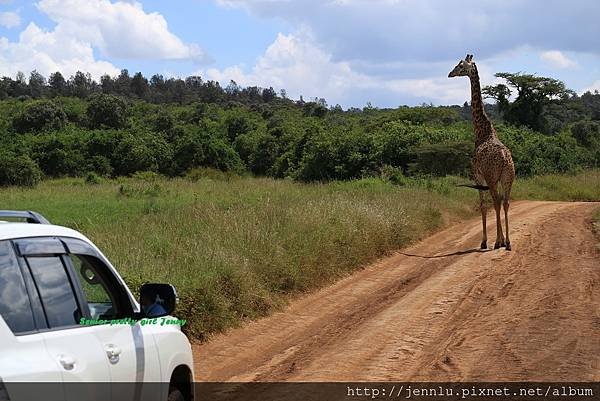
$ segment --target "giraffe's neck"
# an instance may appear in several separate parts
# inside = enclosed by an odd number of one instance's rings
[[[471,103],[472,117],[472,121],[474,126],[476,139],[476,146],[489,139],[496,137],[496,134],[492,124],[485,112],[481,92],[480,81],[476,65],[473,67],[473,71],[469,77],[471,84],[471,93],[472,99]]]

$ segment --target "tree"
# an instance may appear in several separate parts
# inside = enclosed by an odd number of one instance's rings
[[[159,74],[156,74],[151,77],[149,84],[150,98],[149,100],[156,103],[162,103],[167,100],[165,96],[166,94],[166,88],[165,81],[163,76]]]
[[[131,78],[127,69],[122,69],[119,76],[117,78],[115,82],[115,86],[116,92],[122,95],[128,95],[130,94],[131,84]]]
[[[142,74],[143,73],[139,72],[134,75],[131,81],[131,91],[139,98],[144,98],[147,93],[149,88],[148,81]]]
[[[263,102],[268,103],[276,99],[277,95],[275,91],[272,87],[267,88],[269,89],[264,89],[262,92],[262,98]]]
[[[482,93],[488,97],[496,99],[500,110],[504,119],[508,122],[518,125],[524,125],[538,131],[547,132],[542,115],[545,107],[550,103],[567,99],[575,93],[566,87],[562,81],[551,78],[544,77],[540,77],[530,74],[501,72],[495,74],[496,77],[504,79],[508,85],[500,84],[492,86],[487,86],[483,88]],[[516,98],[511,104],[508,99],[513,93],[512,88],[516,91]]]
[[[586,147],[591,147],[595,144],[599,150],[600,148],[600,123],[593,121],[579,121],[571,127],[572,136],[577,140],[577,142]]]
[[[29,87],[30,95],[34,98],[39,98],[43,96],[45,92],[46,86],[46,79],[40,74],[35,70],[31,72],[29,80]]]
[[[201,77],[199,76],[190,76],[185,79],[185,81],[186,87],[192,92],[198,93],[202,89],[203,81]]]
[[[29,95],[29,91],[27,85],[24,73],[20,71],[16,74],[15,80],[11,82],[11,87],[10,91],[14,97],[18,97],[25,96]]]
[[[105,74],[101,76],[100,81],[100,85],[103,93],[107,93],[106,94],[115,92],[115,82],[111,76],[107,74]]]
[[[62,74],[58,71],[51,74],[48,81],[49,86],[50,90],[52,96],[62,96],[66,94],[67,83]]]
[[[242,89],[234,80],[230,80],[230,82],[226,88],[225,87],[225,92],[230,99],[236,99],[238,98],[240,94]]]
[[[71,77],[68,82],[68,85],[73,96],[81,98],[85,98],[89,96],[93,91],[96,85],[92,78],[90,73],[84,73],[80,71],[77,71],[74,76]]]
[[[511,90],[506,85],[502,84],[498,84],[494,86],[487,86],[483,89],[483,93],[488,97],[497,100],[498,110],[503,115],[509,108],[509,98],[511,94]]]

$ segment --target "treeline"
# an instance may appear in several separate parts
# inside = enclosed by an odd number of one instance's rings
[[[242,88],[232,83],[224,90],[215,82],[204,82],[198,77],[190,77],[184,80],[151,78],[149,82],[139,73],[132,77],[125,71],[117,78],[103,78],[100,84],[94,82],[88,74],[77,74],[66,81],[53,74],[48,81],[34,72],[28,82],[22,77],[2,79],[0,108],[0,185],[33,185],[44,177],[81,176],[121,176],[143,171],[151,171],[169,176],[179,176],[200,167],[307,181],[320,180],[342,180],[379,175],[401,184],[406,175],[437,175],[456,174],[468,176],[473,148],[473,136],[469,105],[444,107],[427,106],[378,109],[370,106],[345,110],[338,106],[328,107],[324,99],[293,101],[271,89]],[[518,174],[522,176],[569,171],[600,166],[600,123],[596,108],[600,103],[600,94],[587,93],[580,97],[573,94],[544,104],[544,112],[559,122],[551,132],[542,133],[522,125],[502,123],[503,111],[492,105],[487,106],[501,138],[512,150]]]
[[[59,72],[52,73],[48,79],[36,71],[32,71],[28,79],[22,72],[17,73],[16,78],[4,77],[0,80],[0,100],[10,98],[31,99],[62,97],[77,97],[83,99],[98,93],[111,94],[133,99],[139,99],[154,103],[171,103],[186,104],[196,101],[211,103],[238,102],[246,104],[268,103],[280,96],[286,98],[285,90],[277,94],[273,88],[247,87],[242,87],[232,81],[224,89],[218,82],[210,80],[204,81],[200,76],[190,76],[184,79],[171,77],[166,79],[161,74],[155,74],[149,80],[139,71],[132,76],[124,68],[116,78],[104,74],[97,83],[89,73],[78,72],[67,79]]]

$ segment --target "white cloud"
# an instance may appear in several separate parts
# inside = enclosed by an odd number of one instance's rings
[[[573,68],[577,66],[577,63],[570,59],[560,51],[556,50],[549,51],[541,52],[540,56],[541,60],[547,63],[551,66],[555,68],[562,69]]]
[[[6,38],[0,36],[0,74],[13,76],[17,71],[29,72],[35,69],[46,76],[55,71],[60,71],[67,77],[79,70],[90,73],[96,78],[106,73],[114,75],[120,71],[112,63],[98,59],[95,50],[99,51],[100,57],[132,59],[171,60],[175,59],[201,61],[207,59],[205,54],[197,45],[185,43],[169,30],[166,20],[159,13],[146,13],[138,1],[80,0],[40,0],[36,5],[41,12],[47,15],[56,25],[48,31],[32,22],[21,32],[17,41],[10,41]]]
[[[5,38],[0,38],[0,74],[14,76],[19,70],[27,73],[35,69],[47,77],[53,72],[60,71],[68,77],[79,70],[89,72],[96,78],[105,73],[117,74],[119,70],[109,62],[96,60],[94,56],[92,47],[87,43],[81,41],[74,37],[66,36],[56,31],[45,32],[34,23],[30,23],[20,35],[18,42],[11,42]]]
[[[306,100],[322,96],[331,104],[339,103],[345,106],[355,106],[386,97],[388,105],[398,106],[404,100],[410,99],[414,102],[430,101],[438,103],[463,103],[469,96],[469,86],[466,80],[449,80],[445,74],[422,78],[399,79],[395,78],[390,79],[355,71],[348,62],[333,60],[332,56],[314,42],[308,33],[300,33],[285,35],[280,33],[275,40],[249,71],[238,65],[221,70],[209,69],[198,73],[226,85],[231,79],[244,86],[255,85],[265,87],[272,86],[278,89],[285,88],[289,97],[297,99],[302,94]],[[375,95],[377,99],[368,98]]]
[[[587,92],[595,93],[593,92],[598,91],[600,92],[600,80],[597,80],[594,82],[588,87],[582,90],[580,94]]]
[[[120,58],[171,59],[192,59],[200,62],[206,58],[205,54],[196,44],[187,44],[169,31],[167,23],[163,16],[158,13],[145,13],[140,2],[134,1],[130,2],[122,1],[112,2],[108,0],[40,0],[37,4],[38,8],[50,18],[57,23],[56,31],[64,35],[72,35],[97,47],[107,56]]]
[[[0,26],[2,26],[9,29],[12,28],[17,27],[21,24],[21,20],[20,15],[16,12],[10,11],[8,12],[0,12]]]
[[[259,17],[283,19],[294,26],[308,26],[316,39],[332,56],[334,60],[368,60],[372,62],[415,61],[442,61],[462,56],[468,52],[479,58],[488,58],[502,52],[526,45],[543,50],[557,50],[600,54],[596,39],[600,34],[600,26],[597,22],[597,16],[600,12],[600,2],[593,0],[575,0],[568,2],[557,0],[506,0],[501,2],[488,0],[465,0],[457,2],[441,2],[437,0],[216,0],[217,4],[245,9]]]

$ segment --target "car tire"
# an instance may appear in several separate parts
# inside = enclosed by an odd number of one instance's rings
[[[180,390],[174,387],[169,388],[169,393],[167,401],[186,401],[184,396],[183,395]]]

